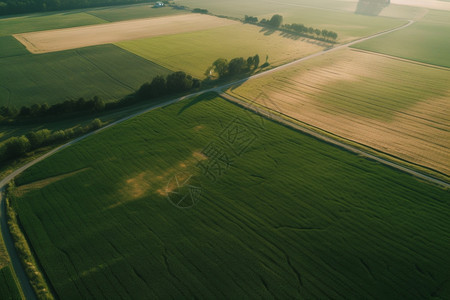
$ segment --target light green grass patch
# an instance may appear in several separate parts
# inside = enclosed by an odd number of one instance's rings
[[[142,57],[155,62],[171,70],[182,70],[202,79],[206,70],[216,59],[223,57],[229,60],[235,57],[248,57],[256,54],[260,55],[261,65],[265,60],[267,54],[272,66],[279,65],[324,49],[327,44],[302,38],[296,40],[281,36],[279,32],[267,33],[258,26],[239,24],[207,30],[159,37],[117,43],[118,46]]]
[[[135,118],[89,138],[43,161],[26,171],[17,181],[17,191],[27,191],[13,201],[31,244],[59,298],[144,298],[301,298],[419,298],[423,295],[449,296],[448,270],[450,245],[448,192],[275,123],[260,119],[244,110],[213,95],[204,95]],[[171,179],[184,171],[196,176],[191,183],[202,188],[200,200],[192,209],[179,209],[170,203],[164,191]],[[200,153],[209,145],[216,146],[228,155],[230,166],[219,175],[217,167],[209,169],[216,177],[215,181],[197,166],[197,160],[213,165],[214,159],[205,160]],[[240,149],[227,134],[221,134],[235,119],[251,140],[239,157],[232,150]],[[31,189],[33,181],[46,180],[40,183],[40,189]]]
[[[68,99],[89,98],[96,95],[107,101],[117,99],[135,91],[142,84],[159,74],[164,75],[169,73],[170,71],[162,67],[113,45],[105,45],[45,54],[9,57],[0,59],[0,106],[7,105],[17,107],[39,103],[54,104]]]
[[[0,18],[0,36],[9,35],[19,33],[39,31],[72,27],[105,23],[106,21],[86,13],[82,12],[64,12],[60,13],[34,14],[29,15],[9,18]]]
[[[134,5],[130,6],[112,7],[93,9],[86,12],[101,19],[111,22],[114,22],[135,19],[156,17],[160,17],[170,15],[190,13],[185,10],[177,10],[169,7],[153,8],[153,3],[145,3],[147,4]]]
[[[450,12],[438,11],[430,11],[430,13],[421,20],[407,28],[376,38],[355,45],[352,47],[381,53],[441,66],[450,67],[450,40],[449,36],[450,28]]]

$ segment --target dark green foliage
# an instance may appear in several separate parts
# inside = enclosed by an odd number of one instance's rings
[[[36,149],[44,145],[44,143],[45,143],[50,140],[51,135],[51,131],[47,129],[41,129],[43,130],[29,132],[26,136],[29,140],[31,149]]]
[[[234,58],[229,62],[228,67],[228,72],[230,76],[231,76],[243,73],[247,71],[248,70],[248,66],[247,61],[243,60],[245,59],[241,57],[239,58]]]
[[[64,130],[60,130],[52,132],[47,129],[43,129],[36,131],[30,132],[19,137],[12,137],[5,141],[0,147],[0,162],[16,159],[22,157],[28,152],[42,147],[63,142],[69,139],[71,139],[96,129],[100,128],[103,124],[100,119],[94,119],[91,123],[85,126],[79,126],[75,128],[71,128]]]
[[[159,75],[154,78],[151,83],[144,83],[136,93],[135,98],[139,100],[143,100],[156,98],[161,96],[173,94],[175,93],[186,92],[192,89],[200,88],[201,84],[200,80],[192,77],[191,75],[187,75],[185,72],[180,71],[169,74],[165,79],[163,76]]]
[[[256,69],[259,65],[260,60],[258,53],[254,56],[248,57],[246,61],[243,57],[233,58],[229,63],[225,58],[220,58],[213,62],[212,66],[211,66],[206,70],[205,75],[209,76],[210,71],[214,71],[218,76],[220,78],[224,78],[228,76],[233,76],[245,73],[252,69]]]
[[[100,112],[104,110],[105,108],[105,102],[97,96],[94,96],[93,101],[93,110],[96,112]]]
[[[159,75],[154,78],[153,79],[150,85],[152,92],[150,93],[152,97],[158,97],[166,94],[167,90],[166,83],[166,79],[161,75]]]
[[[269,26],[276,27],[276,28],[280,27],[283,21],[283,17],[280,15],[277,14],[273,15],[268,23]]]
[[[13,273],[12,273],[10,265],[3,267],[0,271],[0,296],[2,300],[17,300],[22,299],[19,289],[15,280],[14,281]]]
[[[276,14],[272,16],[270,20],[264,19],[263,18],[260,22],[260,25],[265,26],[273,27],[276,28],[280,27],[283,21],[283,17],[280,15]]]
[[[282,30],[287,32],[294,33],[300,35],[307,36],[313,38],[325,40],[327,41],[336,40],[338,36],[335,32],[324,29],[321,30],[316,28],[310,27],[308,27],[302,24],[292,23],[294,24],[286,24],[282,26]]]
[[[215,71],[218,75],[220,77],[222,77],[226,75],[228,71],[228,62],[227,60],[223,58],[220,58],[213,62],[213,67]]]
[[[258,23],[258,18],[256,17],[245,15],[244,22],[249,23]]]
[[[253,58],[253,65],[255,69],[258,68],[260,61],[259,55],[257,53]]]
[[[70,1],[64,0],[29,0],[25,1],[17,0],[2,0],[0,3],[0,15],[13,14],[25,13],[30,12],[53,11],[58,10],[65,10],[79,8],[94,7],[115,5],[126,4],[133,4],[137,3],[146,2],[141,0],[68,0]]]
[[[167,91],[170,93],[184,92],[189,90],[191,89],[193,84],[193,80],[192,76],[186,74],[186,73],[182,71],[178,71],[168,75],[166,81]]]
[[[29,150],[30,150],[31,146],[29,140],[24,136],[20,136],[22,137],[13,137],[7,140],[4,144],[2,148],[3,148],[3,154],[4,160],[10,159],[21,156]]]
[[[195,8],[191,11],[195,13],[208,14],[208,10],[207,9]]]
[[[99,112],[103,111],[106,107],[105,102],[97,96],[95,96],[90,100],[86,101],[84,98],[80,98],[77,100],[67,100],[61,103],[54,104],[50,106],[46,103],[42,104],[34,104],[29,107],[27,106],[22,106],[19,111],[8,109],[10,108],[4,106],[0,107],[0,116],[5,118],[16,119],[35,118],[56,117],[60,116],[64,114],[89,111],[87,112]]]
[[[450,253],[450,210],[449,193],[412,177],[257,116],[214,96],[204,95],[145,114],[102,132],[60,152],[29,169],[16,180],[18,186],[67,174],[65,178],[24,194],[12,201],[35,253],[60,299],[170,298],[183,299],[200,298],[217,299],[270,298],[293,299],[398,299],[449,298]],[[170,179],[181,171],[198,174],[194,154],[209,145],[220,144],[222,131],[236,119],[257,136],[240,156],[234,155],[230,167],[214,182],[199,170],[196,184],[202,186],[202,197],[193,209],[178,209],[171,204],[164,192]],[[219,148],[229,154],[228,143]]]

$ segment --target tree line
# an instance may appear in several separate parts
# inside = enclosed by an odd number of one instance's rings
[[[32,119],[40,119],[52,117],[59,118],[68,114],[85,113],[96,113],[126,106],[145,100],[149,100],[168,95],[200,88],[201,81],[181,71],[169,74],[165,77],[160,75],[153,78],[151,82],[144,83],[135,93],[116,101],[106,103],[100,98],[96,96],[89,100],[82,98],[75,100],[69,100],[49,106],[48,104],[34,104],[30,106],[22,106],[19,110],[13,107],[12,108],[5,106],[0,107],[0,121],[4,120],[5,122],[18,121],[26,121]]]
[[[229,61],[224,58],[220,58],[213,62],[213,64],[206,70],[205,75],[210,77],[214,71],[218,78],[222,78],[229,77],[245,73],[258,68],[260,63],[260,59],[258,54],[255,55],[248,57],[246,60],[242,57],[233,58]]]
[[[259,22],[257,17],[245,15],[244,20],[245,23],[250,23],[266,27],[271,27],[279,29],[285,32],[291,33],[317,39],[329,41],[335,41],[339,35],[336,32],[324,29],[320,29],[306,26],[302,24],[293,23],[291,24],[283,24],[283,16],[276,14],[271,17],[271,20],[263,19]]]
[[[84,8],[106,6],[129,4],[134,4],[147,2],[143,0],[0,0],[0,15],[15,14],[34,12],[38,12],[62,10],[66,10],[80,8]]]
[[[195,8],[191,11],[194,13],[208,14],[209,13],[207,9]]]
[[[52,132],[48,129],[44,129],[37,131],[33,131],[19,137],[12,137],[5,141],[0,147],[0,162],[1,162],[22,157],[26,153],[37,149],[41,147],[48,146],[54,144],[60,143],[65,141],[82,135],[93,130],[100,128],[103,124],[100,119],[96,119],[86,126],[81,126],[64,130],[60,130]]]
[[[302,24],[298,24],[295,23],[291,24],[286,24],[281,27],[287,31],[292,32],[303,35],[313,37],[320,39],[330,40],[335,41],[339,35],[335,32],[324,29],[319,29],[311,27],[308,27]]]

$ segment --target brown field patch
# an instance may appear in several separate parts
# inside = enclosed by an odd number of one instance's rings
[[[24,45],[31,53],[42,53],[59,51],[97,45],[112,43],[129,40],[189,32],[236,24],[237,22],[228,19],[199,14],[187,14],[183,15],[179,15],[126,21],[95,25],[77,27],[17,34],[13,36]]]
[[[428,168],[450,175],[450,85],[450,69],[438,68],[352,50],[344,50],[309,61],[269,76],[248,81],[238,88],[227,92],[233,95],[256,101],[263,105],[306,123],[339,136]],[[271,101],[257,97],[263,91]]]
[[[189,158],[178,162],[175,166],[168,168],[162,171],[150,170],[142,172],[124,180],[123,185],[121,185],[119,192],[121,196],[121,200],[120,201],[109,206],[108,209],[114,208],[122,204],[139,199],[152,193],[162,196],[167,196],[167,190],[173,188],[168,185],[171,179],[178,174],[184,173],[185,174],[195,174],[197,171],[196,164],[201,160],[207,159],[208,158],[196,150]]]

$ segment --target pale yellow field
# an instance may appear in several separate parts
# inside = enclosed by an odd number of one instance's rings
[[[198,78],[205,78],[204,72],[217,58],[225,58],[229,60],[236,57],[246,57],[259,54],[262,65],[267,57],[272,67],[277,66],[325,49],[330,44],[300,37],[287,37],[277,31],[269,33],[258,26],[240,23],[230,26],[226,26],[193,32],[120,42],[116,45],[126,50],[174,71],[182,70]]]
[[[231,95],[253,100],[301,121],[350,140],[360,143],[397,157],[438,171],[450,176],[450,84],[450,69],[440,68],[365,52],[347,49],[317,58],[268,76],[248,81],[236,89],[228,91]],[[260,97],[262,91],[268,98]]]
[[[236,24],[238,22],[232,20],[199,14],[186,14],[184,15],[178,15],[118,22],[96,25],[85,26],[62,29],[16,34],[13,36],[18,40],[32,53],[44,53],[104,44],[120,42],[120,41],[175,34],[179,33],[190,32]]]

